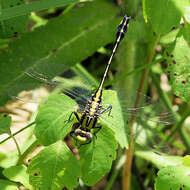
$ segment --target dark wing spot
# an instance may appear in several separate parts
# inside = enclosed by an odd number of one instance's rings
[[[34,176],[38,176],[39,174],[38,173],[34,173]]]
[[[182,84],[186,84],[186,81],[184,80],[183,79]]]

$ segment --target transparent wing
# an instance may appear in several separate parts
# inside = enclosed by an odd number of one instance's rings
[[[136,117],[135,126],[135,138],[146,134],[151,132],[151,134],[155,136],[155,135],[159,129],[158,126],[163,125],[169,125],[175,122],[175,117],[173,112],[169,111],[162,102],[158,98],[154,100],[140,92],[134,92],[134,94],[129,93],[125,89],[118,89],[117,96],[120,108],[118,110],[118,105],[113,101],[113,97],[112,92],[116,93],[116,92],[111,90],[107,90],[103,91],[102,109],[106,109],[110,105],[112,105],[111,117],[108,117],[108,112],[106,111],[100,115],[100,120],[110,126],[116,131],[121,124],[119,120],[122,113],[122,115],[126,124],[132,117]],[[38,72],[35,69],[30,71],[24,71],[24,73],[30,80],[27,81],[27,85],[32,86],[36,86],[39,84],[44,84],[49,91],[53,91],[57,93],[63,93],[73,99],[78,103],[79,107],[79,111],[83,111],[93,91],[90,82],[87,80],[85,81],[78,77],[73,72],[69,71],[63,74],[64,77],[56,77],[48,76]],[[22,101],[28,101],[13,95],[14,94],[9,90],[8,94],[13,97]],[[123,132],[129,135],[127,124]],[[140,97],[138,104],[135,106],[136,97]],[[54,106],[57,106],[61,108],[65,105],[61,105],[56,102]],[[37,103],[35,97],[33,97],[32,102]],[[18,84],[18,89],[19,86],[24,84]],[[153,138],[149,138],[150,140],[155,139]]]

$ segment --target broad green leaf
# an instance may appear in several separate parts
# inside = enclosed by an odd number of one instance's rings
[[[103,123],[115,133],[115,135],[114,133],[116,139],[119,143],[121,147],[128,147],[128,142],[126,130],[126,126],[124,118],[122,114],[122,108],[119,101],[117,94],[117,92],[112,90],[104,90],[103,93],[103,103],[106,105],[112,105],[111,116],[103,117],[100,118],[102,123]],[[109,113],[104,113],[104,115],[108,114]]]
[[[0,134],[6,133],[10,134],[10,129],[11,121],[12,121],[10,116],[9,116],[5,114],[1,114],[0,117]]]
[[[97,140],[94,136],[93,142],[87,145],[83,145],[79,150],[81,168],[82,174],[81,178],[85,184],[90,186],[94,184],[99,180],[107,173],[108,173],[111,168],[112,162],[116,157],[116,154],[117,144],[115,140],[113,132],[109,129],[102,125],[102,129],[97,133]]]
[[[190,188],[190,181],[189,179],[190,169],[189,167],[181,166],[168,166],[168,167],[161,169],[158,173],[158,177],[156,178],[155,187],[156,190],[189,190]]]
[[[50,75],[53,77],[62,73],[67,69],[91,55],[99,48],[106,45],[114,40],[117,27],[121,20],[122,19],[117,16],[119,11],[113,4],[106,0],[98,0],[93,2],[89,2],[79,8],[72,9],[69,13],[50,20],[47,25],[37,29],[34,32],[26,33],[22,38],[9,43],[9,47],[5,50],[1,51],[0,57],[1,61],[0,64],[1,76],[0,78],[1,82],[0,89],[1,87],[0,100],[1,104],[9,98],[5,94],[6,92],[15,94],[24,89],[34,89],[38,85],[32,79],[25,75],[23,71],[29,71],[34,70],[44,74]]]
[[[167,64],[168,66],[167,70],[170,77],[170,83],[175,94],[184,100],[188,102],[190,99],[190,82],[189,84],[190,78],[190,50],[189,46],[190,42],[189,37],[190,33],[185,29],[183,29],[178,35],[174,43],[170,45],[170,46],[167,53],[166,51]],[[189,25],[188,28],[190,29]]]
[[[183,157],[183,165],[189,167],[190,167],[190,155],[185,155],[187,156]]]
[[[30,183],[37,189],[44,190],[60,190],[65,188],[63,187],[68,187],[66,188],[71,189],[78,185],[78,179],[80,175],[80,170],[78,162],[75,157],[70,151],[64,144],[62,141],[58,141],[60,142],[55,143],[44,149],[36,156],[33,158],[29,166],[27,171],[28,171],[30,179]]]
[[[8,178],[10,180],[15,182],[19,182],[25,186],[26,188],[31,189],[32,189],[32,187],[29,183],[29,176],[26,172],[27,168],[24,166],[11,166],[13,167],[6,168],[3,172],[4,176]]]
[[[17,186],[15,186],[17,185],[7,180],[1,180],[0,178],[0,189],[3,190],[19,190]]]
[[[171,166],[175,165],[174,166],[178,165],[182,163],[182,158],[178,156],[169,156],[155,153],[151,151],[136,151],[135,154],[140,157],[151,162],[157,166],[159,168],[170,166]]]
[[[154,31],[159,35],[164,34],[168,32],[174,27],[178,26],[180,23],[181,16],[183,15],[183,12],[185,12],[186,2],[188,1],[184,0],[180,0],[180,4],[178,0],[156,0],[158,1],[150,0],[143,0],[143,8],[144,18],[149,21],[152,25]]]
[[[5,20],[19,16],[26,15],[26,14],[30,14],[32,12],[39,11],[51,8],[54,8],[67,5],[73,3],[82,2],[87,0],[53,0],[55,1],[49,0],[41,0],[39,1],[33,1],[29,3],[25,4],[21,4],[17,6],[13,7],[15,6],[7,7],[6,9],[0,10],[2,11],[0,15],[0,21]]]
[[[77,110],[77,103],[67,96],[63,94],[51,94],[46,102],[40,105],[39,111],[37,116],[36,119],[36,123],[35,130],[34,132],[39,142],[44,145],[49,145],[65,137],[71,129],[72,125],[72,121],[68,122],[68,120],[72,112]]]
[[[25,16],[20,16],[16,18],[12,18],[8,20],[5,21],[1,20],[0,25],[0,38],[7,38],[15,36],[24,32],[25,32],[26,28],[26,25],[28,21],[28,15],[23,15]],[[1,11],[0,18],[1,16],[1,15],[5,9],[13,9],[13,7],[18,7],[20,5],[25,4],[25,1],[23,0],[1,0]]]

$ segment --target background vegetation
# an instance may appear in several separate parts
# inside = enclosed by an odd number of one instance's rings
[[[0,101],[1,108],[0,123],[1,144],[0,148],[0,190],[32,189],[49,190],[78,189],[127,189],[190,190],[190,159],[188,155],[190,150],[190,124],[189,120],[190,110],[189,104],[190,98],[190,37],[189,16],[190,4],[189,0],[120,0],[116,1],[100,0],[89,1],[85,0],[43,0],[35,1],[13,0],[1,0],[0,5]],[[72,127],[73,122],[65,123],[71,113],[77,105],[75,101],[62,94],[57,93],[61,88],[54,90],[47,88],[40,88],[46,81],[51,87],[55,84],[50,80],[57,76],[64,76],[59,81],[64,80],[64,84],[73,85],[91,83],[93,87],[97,87],[114,44],[116,29],[125,14],[132,17],[126,36],[121,43],[108,75],[105,87],[113,87],[125,92],[124,100],[129,100],[133,106],[136,99],[140,101],[137,106],[144,106],[147,102],[141,104],[140,97],[143,101],[144,95],[138,93],[139,90],[158,102],[143,109],[149,111],[149,115],[139,111],[140,118],[130,114],[126,123],[127,112],[113,90],[105,90],[103,99],[105,103],[113,105],[112,118],[106,118],[102,121],[103,128],[91,144],[82,147],[78,150],[73,144],[72,139],[67,136]],[[50,97],[37,110],[35,102],[41,91]],[[131,135],[134,125],[141,131],[140,145],[136,145],[136,135]],[[153,124],[149,123],[152,116],[160,119]],[[167,110],[167,118],[159,116],[163,110]],[[29,72],[34,73],[36,77],[29,77],[24,73]],[[146,126],[152,134],[143,132]],[[148,137],[152,141],[150,145],[145,142]],[[156,150],[152,145],[160,145]],[[16,101],[10,100],[19,95]],[[40,77],[44,80],[36,80]]]

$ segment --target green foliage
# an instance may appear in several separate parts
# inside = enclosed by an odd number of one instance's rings
[[[79,187],[92,186],[103,178],[109,185],[103,189],[109,190],[115,180],[120,186],[122,177],[115,178],[122,173],[120,169],[124,164],[124,153],[120,148],[129,148],[129,126],[126,122],[126,109],[114,90],[103,90],[103,106],[112,105],[111,115],[109,117],[107,112],[103,113],[98,120],[97,126],[102,126],[101,130],[94,136],[95,128],[91,131],[93,135],[92,143],[79,147],[76,140],[70,141],[69,132],[74,129],[77,120],[74,115],[70,118],[72,112],[78,109],[78,102],[60,92],[68,88],[72,90],[72,86],[87,87],[91,91],[91,83],[96,87],[104,70],[112,45],[109,44],[114,42],[116,29],[121,19],[120,8],[108,0],[99,0],[87,2],[86,0],[47,0],[31,1],[26,3],[22,0],[2,0],[0,4],[0,38],[9,38],[5,40],[0,40],[1,51],[0,56],[0,105],[4,104],[13,96],[24,90],[32,90],[48,82],[49,97],[40,104],[34,120],[35,128],[25,142],[18,143],[14,137],[18,132],[12,136],[20,155],[14,152],[14,157],[6,161],[8,153],[0,153],[0,190],[18,190],[21,186],[33,190],[61,190],[65,188],[72,189]],[[158,102],[156,107],[151,106],[146,109],[144,104],[136,109],[136,114],[141,108],[145,114],[131,119],[136,120],[134,125],[142,138],[142,144],[146,144],[149,137],[153,143],[157,145],[159,138],[173,146],[171,152],[185,154],[190,150],[190,136],[188,132],[189,128],[184,130],[184,122],[188,116],[190,108],[188,104],[182,103],[190,101],[190,29],[188,15],[189,0],[136,0],[130,0],[123,7],[128,6],[127,16],[135,15],[135,19],[130,22],[127,34],[121,44],[108,74],[110,79],[109,84],[114,87],[114,82],[118,80],[117,86],[128,90],[125,94],[133,94],[137,88],[151,96]],[[143,149],[135,151],[135,174],[135,184],[137,188],[142,187],[148,190],[153,183],[156,190],[183,190],[190,189],[189,175],[190,171],[190,160],[188,155],[184,157],[174,155],[157,153],[153,150],[147,151]],[[10,134],[11,117],[6,115],[0,115],[0,134]],[[175,123],[170,122],[171,126],[166,127],[161,121],[167,119],[165,115],[162,115],[167,107],[171,113],[169,120],[174,118]],[[168,74],[172,91],[167,92],[161,89],[159,85],[168,86],[168,82],[161,79]],[[123,97],[133,105],[140,94],[135,93],[134,97],[127,96]],[[52,91],[52,87],[57,86],[56,78],[64,79],[62,84]],[[24,165],[28,157],[32,157],[27,170]],[[38,144],[44,150],[32,152]],[[69,69],[75,70],[75,77],[69,72],[63,73]],[[86,100],[87,96],[83,97],[78,90],[74,97],[80,96]],[[163,110],[157,98],[158,96],[164,104]],[[65,80],[69,80],[73,85],[67,87]],[[180,112],[174,113],[173,107],[178,107]],[[68,78],[55,77],[64,73]],[[44,25],[39,27],[41,23],[37,20],[45,20]],[[35,11],[35,19],[28,16]],[[180,98],[179,104],[172,92]],[[160,169],[156,178],[155,169]],[[151,75],[147,81],[149,70],[151,70]],[[145,69],[143,73],[144,79],[139,72]],[[29,73],[33,73],[36,77],[31,77]],[[143,180],[139,180],[138,176],[143,176]],[[147,134],[146,130],[151,131],[151,135]],[[31,135],[36,138],[31,141]],[[28,142],[34,142],[29,147]],[[103,177],[111,170],[108,176]],[[126,76],[131,78],[123,80]],[[68,144],[63,143],[63,138]],[[167,73],[164,73],[165,65]],[[115,159],[115,165],[111,166]],[[153,114],[155,118],[150,119]],[[177,143],[179,138],[181,144]]]
[[[150,22],[154,31],[155,32],[160,35],[169,32],[172,28],[177,26],[179,25],[182,14],[178,6],[179,5],[184,11],[185,13],[185,4],[183,4],[185,0],[182,1],[182,5],[181,3],[176,3],[178,2],[177,0],[167,1],[168,2],[161,0],[154,1],[150,0],[143,0],[144,10],[143,8],[144,17],[148,20],[146,21]]]
[[[28,21],[28,16],[26,13],[25,15],[17,17],[11,18],[13,19],[5,20],[6,21],[1,20],[0,25],[0,38],[7,38],[11,37],[16,36],[25,32],[26,30],[26,25]],[[1,11],[5,9],[12,9],[12,7],[16,7],[20,5],[25,4],[24,0],[2,0],[0,3]]]
[[[75,157],[74,156],[64,144],[63,142],[59,141],[57,143],[53,144],[41,151],[38,155],[34,157],[30,164],[28,168],[28,172],[30,177],[30,181],[33,186],[37,189],[45,190],[46,189],[59,190],[63,188],[63,187],[67,187],[68,189],[72,189],[78,185],[78,179],[80,176],[80,171],[79,164]]]
[[[0,178],[0,189],[3,190],[19,190],[16,184],[13,183],[7,180],[1,180]]]
[[[33,32],[27,33],[20,39],[16,40],[9,44],[9,48],[3,51],[0,56],[1,62],[0,68],[4,71],[1,75],[1,88],[0,99],[1,105],[7,98],[4,93],[8,91],[9,94],[15,94],[24,89],[32,89],[37,87],[37,81],[33,82],[31,79],[27,79],[23,72],[24,71],[28,71],[34,69],[41,73],[47,74],[53,77],[60,74],[78,62],[83,60],[94,53],[98,48],[114,40],[115,29],[121,18],[117,18],[118,10],[111,4],[106,1],[98,1],[95,3],[89,3],[79,9],[71,11],[67,14],[58,17],[49,21],[47,25],[38,29]],[[103,10],[101,14],[97,14],[99,7]],[[86,51],[80,51],[84,49]]]
[[[32,12],[39,11],[51,8],[54,8],[67,5],[73,3],[82,2],[86,0],[53,0],[55,1],[47,0],[43,0],[31,2],[26,4],[21,4],[24,2],[22,1],[14,1],[16,0],[12,1],[10,5],[8,1],[5,1],[7,2],[3,4],[7,5],[3,8],[3,5],[2,8],[2,12],[0,16],[0,21],[5,20],[16,17],[19,18],[21,18],[18,16],[26,15]],[[18,6],[14,6],[15,3]],[[16,24],[18,24],[17,22]]]
[[[116,157],[117,142],[115,141],[113,132],[105,127],[103,127],[101,131],[97,134],[97,139],[94,139],[94,140],[91,144],[84,146],[79,149],[80,160],[81,172],[81,178],[86,185],[90,186],[96,183],[110,170],[112,163],[113,159],[114,161]]]
[[[1,134],[5,133],[10,134],[10,129],[11,121],[11,117],[6,114],[1,114],[0,117],[0,134]]]
[[[32,190],[32,186],[29,183],[29,176],[26,172],[27,168],[24,166],[11,166],[13,167],[6,168],[3,172],[4,176],[8,178],[10,180],[15,182],[19,182],[24,185],[24,186],[30,190]]]
[[[39,112],[36,118],[35,134],[39,142],[44,145],[49,145],[65,137],[71,129],[73,124],[70,120],[69,122],[68,120],[72,112],[76,110],[77,106],[76,102],[75,102],[70,98],[64,95],[54,94],[52,94],[45,103],[40,105]]]
[[[120,103],[119,97],[117,95],[116,91],[110,90],[106,90],[103,92],[103,96],[104,104],[107,105],[112,105],[112,109],[111,116],[102,116],[100,120],[104,124],[108,127],[115,133],[115,137],[118,142],[122,148],[125,147],[127,148],[128,146],[128,140],[126,134],[126,126],[124,118],[122,112],[122,106]],[[106,115],[107,113],[103,114]]]
[[[190,82],[189,84],[190,78],[190,63],[189,65],[190,57],[189,55],[190,51],[189,45],[190,43],[189,34],[190,36],[189,30],[190,28],[188,24],[186,28],[182,29],[178,34],[176,37],[175,41],[169,46],[169,52],[166,52],[166,56],[168,63],[167,62],[168,67],[167,69],[169,73],[171,80],[171,84],[174,91],[177,96],[179,96],[185,101],[189,102],[190,100],[190,96],[189,92],[190,88]]]
[[[158,172],[158,176],[156,180],[155,186],[156,190],[161,190],[165,189],[166,190],[177,190],[181,189],[182,190],[186,190],[190,189],[190,182],[189,177],[190,167],[182,166],[169,166],[162,169]]]

